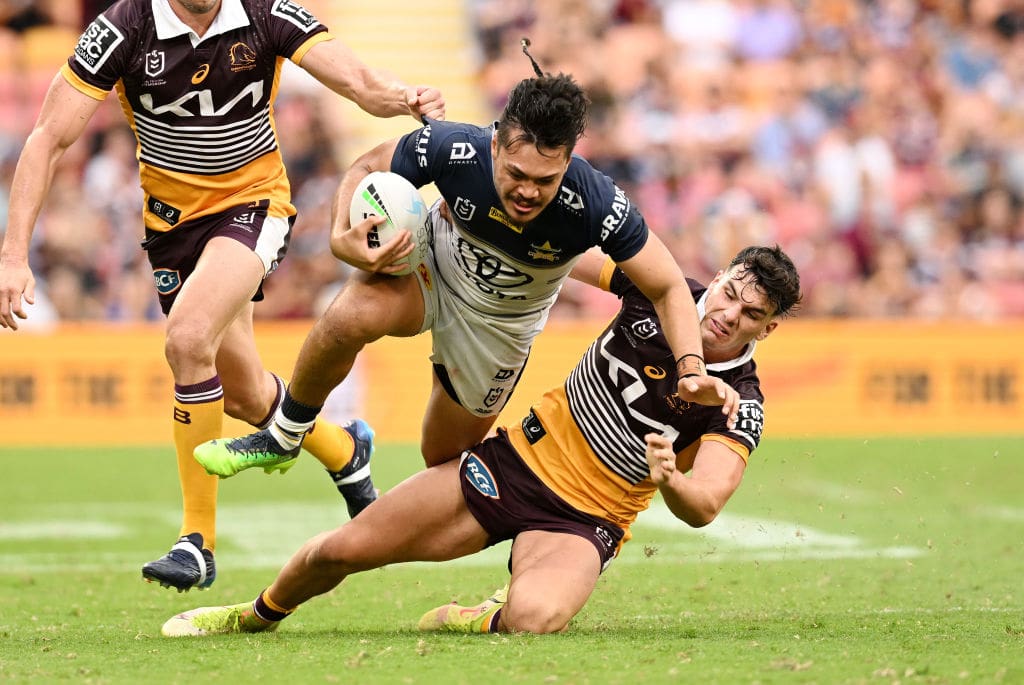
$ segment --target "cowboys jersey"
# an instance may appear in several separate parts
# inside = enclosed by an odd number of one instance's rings
[[[100,100],[115,88],[126,117],[137,138],[141,185],[145,194],[144,222],[148,229],[164,232],[185,221],[256,201],[270,200],[269,215],[279,217],[295,215],[272,115],[283,59],[299,62],[312,46],[331,37],[316,18],[292,0],[224,0],[217,18],[201,39],[175,16],[166,0],[120,0],[86,27],[71,58],[61,69],[62,76],[79,91]]]
[[[708,364],[708,373],[719,377],[738,391],[741,400],[737,425],[730,430],[720,407],[682,402],[678,396],[674,358],[652,304],[619,269],[605,268],[601,286],[622,298],[621,311],[584,355],[563,386],[545,394],[519,426],[509,427],[509,438],[524,461],[544,483],[573,507],[627,529],[639,512],[647,508],[657,488],[649,477],[644,436],[652,431],[670,438],[682,464],[691,464],[701,441],[714,439],[726,445],[746,461],[759,442],[763,425],[763,399],[752,355],[755,343],[750,343],[741,356],[727,362]],[[702,317],[705,288],[693,281],[688,281]]]
[[[581,157],[573,156],[556,197],[534,220],[522,227],[511,221],[503,209],[493,181],[491,142],[496,126],[484,127],[444,121],[431,121],[424,127],[401,138],[391,163],[391,170],[409,179],[417,188],[433,182],[449,206],[452,219],[451,230],[435,230],[433,247],[439,279],[467,306],[484,315],[513,316],[545,311],[553,303],[563,282],[580,254],[597,245],[617,263],[635,256],[647,241],[647,227],[642,217],[620,188]]]

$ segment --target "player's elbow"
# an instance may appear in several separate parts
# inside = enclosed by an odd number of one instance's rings
[[[724,502],[704,502],[697,506],[692,506],[680,511],[674,512],[677,517],[691,527],[696,528],[701,528],[706,526],[713,522],[724,506]]]
[[[335,258],[345,262],[344,253],[341,246],[341,235],[336,232],[332,232],[329,242],[329,247],[332,254]]]
[[[712,522],[715,518],[718,512],[712,513],[701,512],[701,515],[692,515],[683,519],[690,527],[697,528],[701,528],[706,526]]]

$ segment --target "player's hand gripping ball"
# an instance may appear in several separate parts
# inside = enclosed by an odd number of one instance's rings
[[[405,178],[392,172],[374,171],[367,175],[355,189],[350,206],[350,225],[356,225],[371,215],[384,216],[387,220],[370,231],[367,238],[369,248],[376,248],[390,241],[401,229],[410,231],[414,248],[409,256],[395,263],[408,263],[407,267],[394,274],[401,275],[412,273],[424,261],[429,245],[428,209],[419,191]]]

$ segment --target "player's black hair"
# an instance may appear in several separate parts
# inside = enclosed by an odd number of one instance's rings
[[[729,267],[742,266],[739,273],[744,277],[748,274],[752,274],[756,283],[765,293],[768,300],[775,308],[773,316],[780,317],[788,315],[798,307],[802,299],[799,274],[791,259],[777,245],[773,247],[759,246],[752,246],[742,249],[731,261]]]
[[[564,147],[568,157],[585,130],[590,102],[587,96],[571,75],[561,73],[557,75],[547,74],[522,80],[513,88],[498,123],[498,143],[503,147],[520,142],[533,143],[538,149]]]

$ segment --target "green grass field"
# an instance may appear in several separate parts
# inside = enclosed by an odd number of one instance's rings
[[[179,594],[140,581],[140,564],[165,552],[176,534],[180,513],[171,449],[63,450],[0,450],[4,476],[0,504],[0,679],[13,682],[138,683],[203,682],[380,683],[1024,683],[1024,439],[1017,437],[911,440],[781,440],[768,437],[751,462],[743,485],[717,522],[696,531],[673,519],[659,503],[641,516],[632,541],[604,575],[594,595],[567,634],[554,636],[423,636],[414,629],[421,612],[456,597],[474,603],[505,582],[508,545],[454,563],[396,566],[353,577],[331,594],[312,601],[273,634],[173,640],[159,637],[160,624],[173,613],[196,606],[247,601],[271,581],[276,570],[306,537],[347,519],[336,490],[310,457],[284,477],[251,472],[222,483],[217,582],[210,591]],[[414,448],[381,444],[373,462],[378,486],[388,487],[419,467]]]

